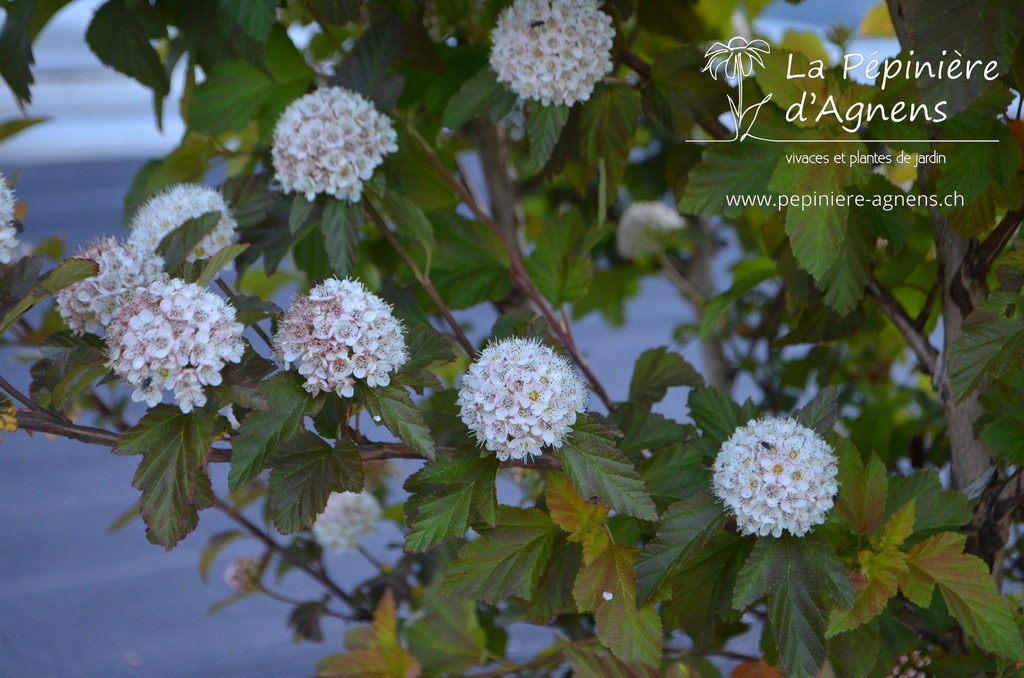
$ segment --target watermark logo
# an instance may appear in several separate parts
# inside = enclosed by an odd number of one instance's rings
[[[728,98],[734,122],[735,134],[734,138],[721,141],[734,141],[746,139],[761,107],[772,98],[770,93],[759,102],[744,108],[743,93],[743,79],[753,75],[755,63],[764,69],[765,65],[761,55],[770,54],[770,45],[763,40],[757,39],[749,41],[743,37],[737,36],[730,39],[728,43],[714,42],[705,54],[706,64],[702,72],[709,72],[716,81],[719,74],[723,72],[725,79],[737,79],[737,96],[735,101],[730,94]]]

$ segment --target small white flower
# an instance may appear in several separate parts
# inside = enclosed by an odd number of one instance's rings
[[[178,184],[149,199],[136,213],[131,222],[128,243],[147,253],[155,252],[162,239],[190,219],[196,218],[210,212],[218,212],[220,216],[218,223],[210,233],[199,242],[186,259],[190,262],[208,258],[234,242],[236,235],[237,225],[228,206],[219,192],[211,188],[195,184]]]
[[[361,538],[374,532],[382,514],[382,508],[374,496],[368,492],[357,493],[347,492],[331,493],[325,509],[316,519],[312,527],[313,536],[321,546],[338,552],[355,550]]]
[[[226,569],[224,573],[224,580],[232,589],[241,593],[249,593],[259,589],[260,571],[260,559],[248,556],[240,556],[233,560]]]
[[[666,235],[683,227],[685,222],[678,211],[660,202],[634,202],[624,212],[618,223],[616,238],[616,247],[619,254],[626,259],[634,259],[643,255],[655,253],[663,249]]]
[[[242,325],[235,321],[235,310],[221,298],[197,285],[177,279],[164,277],[129,294],[112,319],[107,331],[107,366],[134,388],[132,399],[153,406],[161,401],[163,389],[173,389],[175,401],[185,414],[206,404],[204,386],[221,384],[220,373],[226,362],[239,363],[243,354]]]
[[[749,422],[740,428],[723,444],[715,461],[712,488],[715,495],[735,513],[739,530],[744,534],[779,537],[785,529],[795,536],[802,536],[826,519],[826,515],[833,505],[838,486],[836,479],[838,461],[831,447],[816,433],[791,419],[768,418]]]
[[[501,12],[491,35],[493,45],[490,55],[490,65],[497,75],[498,82],[506,83],[513,92],[524,98],[540,101],[543,105],[560,104],[571,106],[578,101],[587,101],[597,82],[613,68],[611,53],[615,34],[611,17],[600,10],[598,0],[518,0]]]
[[[503,461],[510,459],[522,460],[541,455],[543,446],[561,447],[579,413],[585,410],[588,398],[584,383],[568,361],[537,341],[518,338],[510,338],[487,346],[463,377],[457,403],[461,408],[461,418],[481,443]]]
[[[19,231],[15,224],[15,202],[13,189],[8,184],[4,176],[0,173],[0,264],[7,264],[11,262],[19,245],[18,238]]]
[[[107,326],[128,294],[155,281],[161,275],[163,259],[156,254],[143,252],[130,243],[122,245],[114,238],[100,238],[92,242],[74,256],[95,261],[99,267],[96,275],[65,288],[57,294],[57,308],[62,318],[77,335],[87,331],[97,331]]]
[[[299,362],[298,372],[306,378],[305,389],[315,396],[322,391],[333,391],[344,397],[352,397],[356,379],[364,380],[371,387],[389,385],[391,377],[408,359],[400,321],[394,317],[390,305],[366,290],[360,282],[351,279],[339,280],[331,278],[312,288],[309,294],[297,297],[292,306],[280,321],[274,340],[275,349],[282,362]]]
[[[272,147],[272,155],[275,174],[285,193],[299,192],[311,201],[319,194],[327,193],[338,199],[359,202],[364,183],[370,179],[375,168],[382,163],[384,155],[397,151],[397,137],[390,119],[376,110],[372,103],[359,94],[340,87],[322,87],[290,103],[276,124]]]

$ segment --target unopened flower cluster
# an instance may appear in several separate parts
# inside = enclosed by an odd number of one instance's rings
[[[249,593],[259,589],[261,562],[259,558],[248,556],[239,556],[232,561],[224,572],[224,580],[232,589],[241,593]]]
[[[915,651],[909,655],[904,654],[898,657],[896,665],[888,675],[888,678],[925,678],[927,674],[924,669],[932,663],[931,658],[923,655],[918,651]]]
[[[98,271],[96,275],[76,283],[60,291],[57,296],[57,305],[59,313],[76,335],[88,331],[97,331],[108,326],[128,294],[155,281],[161,275],[163,260],[157,254],[144,252],[130,243],[122,245],[114,238],[99,238],[79,252],[76,257],[92,260],[98,264]]]
[[[311,201],[319,194],[328,194],[336,198],[356,202],[360,201],[364,183],[370,179],[375,168],[382,163],[384,155],[397,151],[397,137],[390,119],[376,110],[372,103],[359,94],[340,87],[322,87],[291,103],[278,121],[273,135],[272,156],[276,175],[285,193],[299,192]]]
[[[510,338],[488,346],[464,375],[457,403],[461,408],[461,418],[481,443],[503,461],[511,459],[523,460],[541,455],[543,446],[561,447],[577,417],[586,408],[587,396],[583,381],[567,361],[536,341],[518,338]]]
[[[749,422],[736,430],[722,446],[714,463],[713,492],[735,514],[740,533],[747,534],[780,537],[784,530],[801,537],[815,526],[824,522],[838,488],[836,478],[838,461],[831,447],[816,433],[791,419],[768,418]]]
[[[498,82],[506,83],[513,92],[524,98],[540,101],[543,105],[560,104],[571,106],[578,101],[587,101],[598,81],[612,69],[611,51],[615,34],[611,17],[600,10],[598,0],[517,0],[512,6],[505,9],[499,16],[491,36],[493,46],[490,55],[490,65],[497,75]]]
[[[220,214],[218,222],[212,231],[199,242],[186,259],[190,262],[208,258],[232,243],[236,237],[237,225],[227,205],[219,192],[208,187],[194,184],[179,184],[153,197],[144,204],[133,217],[128,243],[147,253],[155,252],[162,239],[190,219],[197,218],[207,213],[216,212]]]
[[[304,388],[315,396],[322,391],[332,391],[344,397],[352,397],[356,379],[363,379],[370,387],[390,385],[390,373],[397,371],[408,359],[401,323],[393,316],[391,306],[371,293],[358,281],[331,278],[312,288],[307,296],[299,296],[281,320],[274,341],[276,351],[284,362],[302,361],[297,371],[306,378]]]
[[[655,253],[663,249],[666,235],[683,227],[685,222],[678,211],[661,202],[634,202],[623,213],[618,225],[616,237],[616,247],[619,254],[626,259],[634,259],[643,255]]]
[[[132,399],[137,402],[144,400],[150,407],[161,401],[163,389],[173,389],[175,401],[185,414],[207,402],[203,387],[221,384],[220,373],[226,362],[240,362],[243,353],[242,325],[235,321],[235,310],[216,295],[194,284],[171,278],[164,278],[130,294],[112,320],[107,332],[108,358],[107,366],[134,388]]]
[[[18,230],[15,224],[15,206],[14,193],[8,184],[4,176],[0,173],[0,263],[5,264],[10,263],[18,246]]]
[[[373,495],[367,492],[356,493],[346,491],[341,493],[331,493],[325,509],[316,519],[312,527],[314,538],[322,546],[338,552],[355,550],[361,538],[374,532],[382,514],[381,506]]]

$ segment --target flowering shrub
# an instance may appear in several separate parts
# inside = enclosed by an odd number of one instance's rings
[[[36,357],[26,378],[0,377],[0,426],[5,450],[38,432],[103,445],[139,462],[133,482],[147,539],[169,550],[222,513],[233,527],[210,538],[199,559],[203,579],[238,539],[247,548],[215,585],[236,605],[257,594],[277,601],[295,637],[325,644],[324,661],[289,672],[323,676],[660,676],[774,673],[798,676],[1013,675],[1024,661],[1020,594],[1024,576],[1024,488],[1021,399],[1024,394],[1024,199],[1020,106],[1007,107],[1024,89],[1020,3],[989,2],[963,22],[964,0],[900,3],[890,25],[875,11],[863,30],[893,31],[903,45],[898,82],[874,83],[846,72],[852,33],[845,27],[776,44],[749,33],[765,3],[668,2],[660,0],[108,1],[98,8],[86,37],[102,61],[151,88],[157,102],[178,91],[186,130],[177,149],[144,165],[126,191],[127,243],[105,238],[63,261],[52,241],[22,257],[10,185],[0,180],[0,335],[13,354]],[[24,104],[31,93],[31,39],[60,4],[9,0],[0,36],[1,74]],[[525,622],[544,629],[528,647],[507,640]],[[19,188],[19,217],[32,235],[33,197]],[[317,588],[306,601],[287,594],[291,576]],[[951,76],[953,55],[987,65]],[[927,61],[942,77],[906,76]],[[1,136],[32,121],[0,124]]]

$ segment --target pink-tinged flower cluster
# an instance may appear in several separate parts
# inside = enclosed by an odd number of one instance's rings
[[[8,184],[4,176],[0,173],[0,264],[6,264],[11,262],[19,244],[18,239],[19,230],[15,224],[15,202],[13,189]]]
[[[230,588],[240,593],[251,593],[259,588],[261,564],[260,558],[248,556],[239,556],[232,561],[224,572],[224,580]]]
[[[98,331],[108,326],[128,294],[153,282],[161,275],[163,260],[156,254],[143,252],[131,244],[121,244],[114,238],[101,238],[94,241],[74,256],[95,261],[99,267],[96,275],[65,288],[57,294],[57,307],[61,316],[77,335],[87,331]]]
[[[128,243],[147,253],[154,252],[164,237],[190,219],[197,218],[207,213],[216,212],[220,214],[218,222],[211,232],[200,241],[186,259],[190,262],[208,258],[234,242],[237,234],[237,225],[228,206],[219,192],[211,188],[195,184],[178,184],[149,199],[136,213],[131,222]]]
[[[132,395],[133,402],[145,401],[150,407],[160,402],[163,389],[173,389],[175,402],[185,414],[207,403],[203,387],[221,384],[221,371],[227,362],[240,362],[243,352],[242,325],[235,321],[235,310],[218,296],[194,284],[171,278],[163,278],[130,294],[120,307],[107,329],[108,367],[135,389]]]
[[[925,670],[932,662],[931,658],[916,650],[909,655],[904,654],[897,658],[897,662],[886,678],[926,678],[928,675]]]
[[[497,75],[498,82],[506,83],[513,92],[524,98],[540,101],[543,105],[560,104],[571,106],[578,101],[588,101],[597,82],[613,68],[611,53],[615,34],[611,17],[600,10],[598,0],[516,0],[513,5],[502,11],[491,34],[493,47],[490,56],[490,65]]]
[[[339,199],[358,202],[361,198],[364,183],[370,179],[375,168],[382,163],[384,155],[397,151],[397,137],[390,119],[376,110],[372,103],[359,94],[340,87],[322,87],[290,103],[278,122],[273,135],[272,154],[275,173],[285,193],[300,192],[311,202],[318,194],[327,194]]]
[[[767,418],[750,422],[739,428],[723,444],[715,461],[712,488],[714,493],[735,514],[740,533],[747,534],[780,537],[785,530],[796,536],[803,536],[815,526],[824,522],[828,512],[833,506],[838,486],[836,479],[838,460],[831,447],[815,432],[791,419]]]
[[[673,208],[660,202],[634,202],[624,212],[618,223],[616,238],[616,249],[624,259],[634,259],[647,254],[654,254],[664,249],[666,236],[682,228],[685,224],[682,216]]]
[[[382,514],[382,508],[374,496],[370,492],[355,493],[346,491],[341,493],[331,493],[325,509],[316,519],[312,527],[312,532],[316,541],[322,546],[337,552],[351,551],[356,549],[361,538],[374,532]]]
[[[298,372],[306,378],[304,388],[315,396],[322,391],[332,391],[344,397],[352,397],[356,379],[364,380],[370,387],[390,385],[391,372],[396,372],[408,359],[401,323],[393,316],[391,306],[369,291],[359,282],[351,279],[339,280],[331,278],[312,288],[308,295],[298,297],[279,323],[274,343],[278,356],[286,363],[299,362]]]
[[[537,341],[519,338],[510,338],[488,346],[463,376],[457,404],[461,406],[461,418],[481,443],[503,461],[511,459],[524,460],[541,454],[544,445],[560,448],[579,414],[585,410],[588,398],[584,383],[568,361]]]

